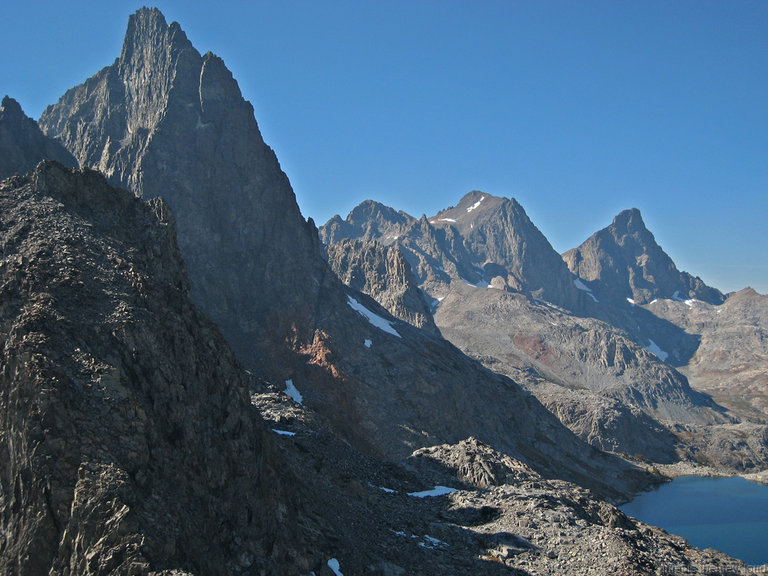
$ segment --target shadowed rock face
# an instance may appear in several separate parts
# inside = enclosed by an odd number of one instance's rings
[[[717,305],[724,301],[724,295],[717,290],[708,286],[699,278],[678,270],[672,260],[656,242],[654,236],[645,226],[638,209],[630,209],[619,213],[610,226],[597,232],[580,246],[562,254],[571,272],[585,280],[598,283],[601,295],[618,301],[631,298],[638,304],[646,304],[657,298],[697,299]]]
[[[358,291],[368,294],[384,307],[393,316],[425,330],[431,334],[439,336],[439,331],[434,323],[430,309],[407,260],[395,246],[387,247],[376,241],[344,240],[327,248],[328,261],[333,270],[345,284]]]
[[[248,395],[248,377],[238,364],[217,328],[190,303],[184,266],[176,244],[173,219],[165,203],[158,199],[147,204],[125,191],[111,188],[98,173],[72,171],[56,163],[44,163],[28,176],[8,179],[0,186],[0,239],[3,249],[0,265],[0,336],[3,345],[0,360],[0,514],[4,533],[0,569],[3,574],[92,574],[135,573],[174,568],[205,574],[225,574],[240,570],[277,572],[306,569],[313,554],[296,546],[310,546],[295,505],[287,497],[295,485],[288,475],[277,473],[284,465]]]
[[[250,105],[220,58],[211,53],[199,55],[177,23],[167,24],[160,11],[144,9],[131,16],[120,56],[115,63],[70,91],[44,112],[39,123],[47,134],[60,140],[86,166],[101,170],[112,182],[146,198],[162,196],[171,206],[177,219],[179,245],[190,274],[192,298],[220,325],[233,346],[250,367],[263,342],[282,342],[295,327],[312,326],[319,312],[328,269],[322,259],[314,225],[301,217],[292,189],[272,150],[264,143]]]
[[[52,139],[45,136],[36,122],[25,115],[17,101],[5,95],[0,106],[0,180],[15,174],[24,174],[33,169],[41,160],[54,160],[70,167],[77,167],[77,161],[61,144]]]

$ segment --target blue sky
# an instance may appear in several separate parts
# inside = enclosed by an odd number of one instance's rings
[[[177,20],[200,52],[213,51],[224,59],[256,113],[264,138],[275,150],[293,185],[303,213],[321,224],[336,212],[344,216],[359,202],[370,197],[419,217],[456,203],[472,189],[517,199],[559,252],[576,246],[626,208],[638,207],[657,240],[682,269],[727,292],[749,286],[768,294],[768,1],[484,1],[295,1],[189,2],[157,0],[168,21]],[[119,54],[128,16],[144,3],[116,1],[15,2],[4,7],[0,27],[0,92],[15,97],[30,116],[36,117],[68,89],[113,62]]]

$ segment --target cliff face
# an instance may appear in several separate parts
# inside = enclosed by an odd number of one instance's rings
[[[71,167],[77,167],[77,161],[61,144],[54,140],[45,136],[36,122],[24,114],[18,102],[5,95],[0,106],[0,180],[15,174],[24,174],[31,170],[42,160],[54,160]]]
[[[409,264],[401,252],[395,247],[387,247],[376,241],[344,240],[327,248],[328,261],[332,269],[345,284],[358,291],[368,294],[384,307],[393,316],[435,335],[440,335],[434,323],[430,309],[425,297],[419,289],[417,280]]]
[[[265,427],[248,398],[248,379],[214,325],[196,310],[188,298],[188,282],[175,240],[173,219],[165,203],[156,199],[147,204],[124,191],[111,188],[99,173],[73,171],[55,163],[44,163],[28,176],[8,179],[0,187],[0,343],[0,461],[0,516],[4,532],[0,571],[5,574],[142,574],[170,568],[205,574],[283,572],[306,568],[312,553],[294,548],[302,539],[301,517],[287,495],[292,485]]]
[[[708,286],[699,278],[678,270],[672,260],[656,242],[654,236],[646,227],[638,209],[622,211],[608,227],[597,232],[580,246],[565,253],[563,257],[571,271],[582,279],[592,282],[597,282],[604,297],[620,301],[630,297],[637,304],[646,304],[657,298],[697,299],[717,305],[724,301],[724,295],[717,290]]]
[[[210,53],[199,55],[177,23],[167,24],[159,10],[142,9],[130,18],[122,51],[115,63],[70,91],[44,112],[39,123],[47,134],[61,140],[82,164],[105,173],[111,182],[147,199],[162,195],[176,215],[179,245],[190,275],[192,298],[221,328],[242,359],[253,368],[275,342],[283,342],[290,332],[312,326],[328,296],[320,296],[331,275],[321,257],[315,226],[301,217],[292,189],[272,150],[263,142],[251,105],[243,99],[237,83],[220,58]]]

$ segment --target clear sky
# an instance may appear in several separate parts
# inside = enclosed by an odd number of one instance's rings
[[[559,252],[576,246],[626,208],[639,207],[651,232],[680,267],[726,292],[749,286],[768,294],[768,0],[514,1],[425,0],[197,1],[156,0],[169,22],[177,20],[200,52],[213,51],[225,60],[254,109],[265,140],[274,148],[293,185],[304,216],[322,224],[336,212],[343,216],[367,197],[420,217],[451,205],[472,189],[517,199]],[[18,99],[27,114],[36,118],[68,89],[113,62],[119,54],[128,16],[143,4],[117,0],[44,2],[13,0],[5,3],[0,18],[0,91]]]

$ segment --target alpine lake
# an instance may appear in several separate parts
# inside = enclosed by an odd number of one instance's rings
[[[669,532],[683,537],[692,545],[699,548],[713,548],[739,559],[752,566],[768,564],[768,486],[757,484],[738,477],[719,478],[694,476],[680,476],[654,490],[640,494],[632,501],[621,507],[624,513],[646,523],[658,526]]]

